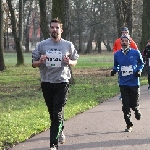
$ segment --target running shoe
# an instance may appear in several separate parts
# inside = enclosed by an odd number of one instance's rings
[[[119,100],[122,100],[121,94],[119,97]]]
[[[132,132],[132,126],[130,126],[126,128],[125,131],[126,132]]]
[[[142,115],[140,111],[135,111],[135,118],[138,120],[140,120]]]
[[[59,137],[58,136],[58,141],[60,144],[64,144],[65,142],[65,136],[63,132],[64,131],[61,131]]]
[[[148,88],[148,92],[150,92],[150,85]]]

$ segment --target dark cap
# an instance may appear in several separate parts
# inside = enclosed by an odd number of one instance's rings
[[[128,28],[127,27],[123,27],[122,26],[121,31],[128,31],[129,32]]]
[[[147,43],[150,42],[150,38],[147,42]]]
[[[128,35],[123,35],[122,34],[121,39],[123,38],[127,38],[130,42],[130,36]]]

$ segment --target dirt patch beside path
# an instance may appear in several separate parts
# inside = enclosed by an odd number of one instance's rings
[[[95,77],[95,75],[110,76],[110,73],[111,69],[105,69],[99,68],[101,69],[96,68],[92,68],[91,70],[91,68],[81,69],[75,69],[77,68],[73,69],[73,75],[77,76],[80,75],[78,76],[83,75],[94,75]]]

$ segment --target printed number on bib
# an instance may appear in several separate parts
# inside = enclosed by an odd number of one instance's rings
[[[122,76],[127,76],[133,74],[133,72],[132,65],[128,66],[122,66],[121,68]]]
[[[46,60],[46,66],[57,67],[61,67],[62,56],[62,52],[58,51],[46,51],[46,54],[48,58]]]

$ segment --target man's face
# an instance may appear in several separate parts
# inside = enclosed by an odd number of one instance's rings
[[[128,35],[128,31],[122,31],[122,35]]]
[[[126,38],[122,38],[121,41],[121,45],[123,49],[128,48],[130,44],[130,41]]]
[[[50,33],[52,38],[57,39],[59,37],[61,37],[61,34],[63,31],[59,23],[52,22],[50,26]]]

